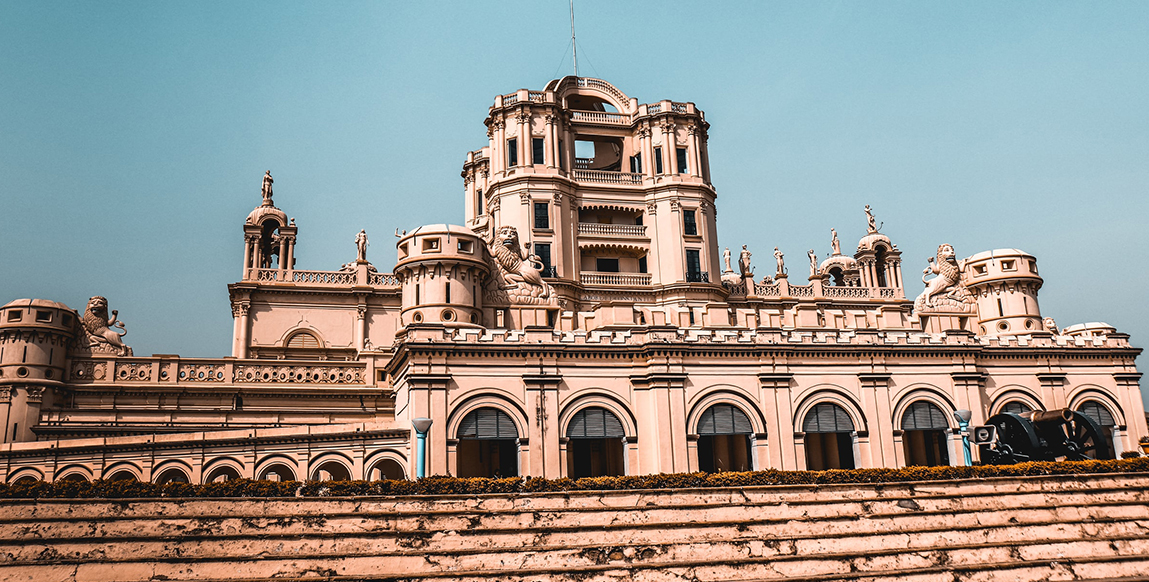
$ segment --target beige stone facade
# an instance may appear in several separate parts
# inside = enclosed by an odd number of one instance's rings
[[[778,249],[721,250],[717,243],[716,192],[710,181],[706,115],[691,102],[640,103],[603,80],[566,77],[537,90],[497,96],[486,119],[488,145],[467,154],[463,167],[465,225],[429,225],[397,233],[395,263],[388,254],[369,263],[367,232],[353,236],[358,258],[336,270],[297,270],[294,257],[298,228],[274,202],[270,172],[263,177],[262,202],[243,223],[244,258],[239,281],[229,285],[234,321],[232,354],[224,358],[137,357],[120,339],[116,312],[100,297],[80,311],[46,300],[16,300],[0,308],[0,413],[4,419],[0,480],[127,478],[202,482],[235,477],[290,479],[409,477],[416,471],[414,418],[432,419],[426,446],[426,474],[566,476],[783,468],[886,467],[965,463],[954,411],[968,408],[975,426],[999,411],[1073,408],[1097,420],[1114,454],[1132,449],[1146,432],[1135,360],[1140,351],[1108,324],[1087,323],[1061,329],[1039,310],[1037,258],[1014,248],[981,252],[961,261],[949,244],[940,244],[927,270],[927,289],[915,299],[905,297],[901,252],[867,206],[841,236],[859,236],[853,251],[832,229],[829,255],[784,256]]]

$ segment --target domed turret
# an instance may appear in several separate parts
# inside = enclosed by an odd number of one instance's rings
[[[867,233],[859,242],[855,256],[860,274],[861,286],[866,287],[891,288],[903,288],[900,252],[887,236],[879,232],[881,225],[877,223],[870,210],[870,206],[866,204],[865,209],[868,224]]]
[[[262,204],[249,213],[244,225],[245,246],[243,279],[272,280],[283,280],[285,279],[266,275],[261,278],[259,269],[270,269],[289,270],[294,267],[294,248],[297,232],[294,222],[289,220],[285,212],[274,206],[272,188],[273,180],[268,170],[263,179],[262,195],[263,199]]]
[[[20,299],[9,303],[0,308],[0,411],[4,424],[0,442],[26,441],[36,439],[31,429],[39,420],[39,411],[46,390],[61,385],[65,375],[65,362],[68,349],[75,337],[78,314],[62,303],[40,299]]]
[[[485,246],[480,238],[471,231],[461,226],[440,224],[423,226],[402,237],[397,244],[398,260],[394,273],[402,286],[402,311],[401,320],[403,324],[438,323],[450,325],[481,325],[482,280],[490,271],[484,258]]]
[[[971,293],[976,297],[979,315],[979,331],[982,335],[995,336],[1044,331],[1038,300],[1038,291],[1044,282],[1038,273],[1035,257],[1018,249],[997,249],[976,254],[963,261],[963,281]]]

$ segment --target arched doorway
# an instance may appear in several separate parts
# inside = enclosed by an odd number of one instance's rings
[[[699,470],[704,472],[745,471],[753,470],[751,447],[752,424],[746,414],[735,406],[728,404],[715,404],[704,411],[699,420],[697,431],[699,437],[697,446]]]
[[[600,407],[591,407],[579,411],[572,418],[567,428],[566,435],[569,440],[567,449],[568,475],[572,478],[625,475],[624,450],[623,442],[625,435],[621,421],[612,412]]]
[[[259,480],[264,480],[280,482],[281,481],[291,481],[295,480],[295,476],[294,472],[290,467],[283,463],[274,463],[264,468],[260,473]]]
[[[830,403],[821,403],[814,406],[805,416],[803,427],[807,466],[807,470],[850,469],[855,468],[852,433],[856,430],[849,416],[840,406]]]
[[[372,466],[368,473],[368,480],[374,481],[383,480],[402,480],[406,479],[406,474],[402,464],[393,459],[383,459]]]
[[[518,434],[514,422],[506,413],[494,408],[479,408],[468,413],[461,422],[457,433],[458,445],[456,451],[458,477],[512,477],[518,475]]]
[[[1116,422],[1113,415],[1107,407],[1096,401],[1092,400],[1088,400],[1080,404],[1076,410],[1088,417],[1096,423],[1101,430],[1101,439],[1106,446],[1111,448],[1115,447],[1114,434],[1114,430],[1116,426]]]
[[[912,403],[902,416],[901,424],[903,447],[907,466],[926,466],[949,465],[949,450],[947,434],[949,424],[940,408],[929,402],[920,401]]]
[[[326,461],[318,466],[312,474],[312,480],[319,481],[351,481],[351,476],[349,469],[344,465],[337,461]]]
[[[240,478],[239,471],[230,466],[225,465],[216,468],[212,470],[204,481],[206,483],[217,483]]]
[[[181,469],[172,467],[163,471],[156,477],[155,482],[159,484],[172,483],[189,483],[190,481],[186,473]]]

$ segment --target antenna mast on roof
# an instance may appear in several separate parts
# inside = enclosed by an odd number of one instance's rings
[[[577,59],[577,45],[575,39],[574,9],[574,0],[570,0],[571,37],[571,41],[573,52],[574,77],[578,78]]]

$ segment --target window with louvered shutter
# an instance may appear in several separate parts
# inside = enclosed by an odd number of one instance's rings
[[[1019,401],[1010,401],[1003,406],[1000,412],[1001,413],[1021,414],[1032,411],[1032,408],[1023,402]]]
[[[719,435],[742,434],[752,434],[753,432],[749,418],[738,408],[729,404],[717,404],[704,411],[700,418],[697,431],[699,435]]]
[[[943,413],[938,407],[928,402],[920,401],[912,404],[904,414],[902,418],[901,426],[902,430],[936,430],[949,428]]]
[[[1078,407],[1077,411],[1087,416],[1102,427],[1108,427],[1117,426],[1114,418],[1110,412],[1106,407],[1095,401],[1087,401]]]
[[[816,404],[807,414],[803,423],[803,431],[809,433],[842,433],[853,432],[855,428],[848,414],[840,407],[831,403]]]
[[[310,333],[306,332],[298,332],[289,339],[287,346],[289,348],[293,348],[316,349],[320,347],[318,339]]]
[[[602,408],[594,407],[584,409],[576,413],[568,426],[567,437],[575,439],[584,438],[622,438],[625,434],[620,420],[611,412]]]
[[[511,418],[502,411],[492,408],[481,408],[468,413],[460,424],[457,439],[514,439],[518,438],[517,430]]]

